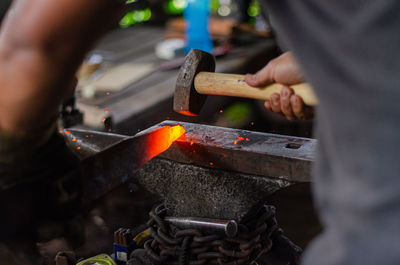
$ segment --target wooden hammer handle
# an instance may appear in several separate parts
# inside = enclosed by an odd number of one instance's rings
[[[269,99],[273,93],[280,93],[282,86],[281,84],[272,84],[262,88],[255,88],[248,85],[244,82],[245,77],[244,75],[228,74],[205,72],[200,72],[195,76],[194,87],[199,94],[215,95],[239,97],[264,100]],[[296,94],[302,97],[305,104],[309,106],[314,106],[318,104],[317,98],[310,85],[306,83],[290,86],[294,90]]]

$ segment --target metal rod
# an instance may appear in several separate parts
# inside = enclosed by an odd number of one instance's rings
[[[182,218],[176,217],[166,217],[166,221],[171,224],[176,226],[182,229],[197,229],[201,232],[206,233],[217,234],[221,234],[225,235],[229,237],[235,237],[238,231],[238,226],[236,220],[220,220],[203,218],[183,217]]]

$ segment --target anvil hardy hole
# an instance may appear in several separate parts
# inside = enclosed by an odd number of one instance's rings
[[[303,145],[295,143],[294,143],[290,143],[285,146],[285,147],[289,149],[298,149]]]

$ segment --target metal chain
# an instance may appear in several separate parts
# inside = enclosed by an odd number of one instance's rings
[[[144,248],[149,257],[156,263],[171,265],[203,265],[207,264],[228,265],[239,265],[252,262],[261,252],[268,252],[272,247],[274,238],[283,232],[278,228],[275,216],[275,208],[272,206],[264,206],[253,220],[247,224],[240,224],[238,233],[236,237],[232,238],[219,235],[205,235],[195,229],[189,229],[181,230],[165,222],[164,219],[168,215],[168,211],[163,205],[159,205],[149,213],[150,218],[147,223],[150,230],[150,237],[144,244]]]

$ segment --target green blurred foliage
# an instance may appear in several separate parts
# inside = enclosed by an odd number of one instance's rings
[[[240,123],[248,119],[252,114],[252,107],[250,103],[244,103],[240,102],[232,105],[231,105],[225,109],[224,110],[223,114],[225,118],[226,118],[232,122],[236,123]]]
[[[143,10],[137,10],[131,11],[125,14],[125,15],[121,20],[119,24],[121,28],[127,28],[137,23],[141,23],[150,20],[151,16],[151,10],[148,8],[147,8]]]

